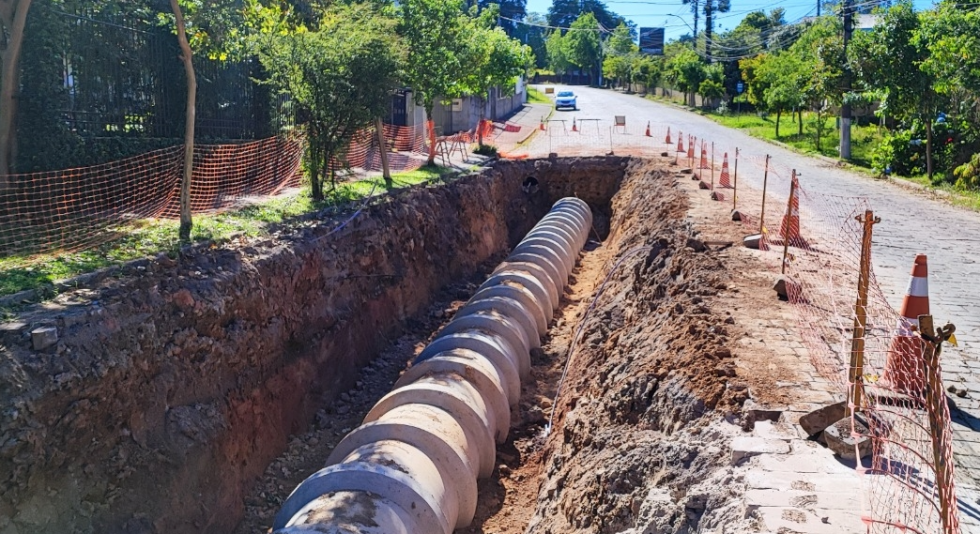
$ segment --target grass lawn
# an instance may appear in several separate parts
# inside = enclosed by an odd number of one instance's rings
[[[170,220],[141,220],[110,229],[117,237],[93,249],[69,253],[60,252],[48,254],[27,256],[11,256],[0,258],[0,296],[30,289],[48,290],[54,295],[54,284],[65,279],[165,252],[174,257],[182,245],[177,238],[179,222]],[[383,178],[379,176],[340,184],[335,190],[327,192],[324,202],[313,202],[308,184],[298,193],[277,197],[236,210],[214,215],[195,216],[191,237],[192,242],[212,241],[221,242],[236,236],[254,237],[268,233],[270,227],[327,207],[358,200],[372,193],[381,194],[386,190]],[[456,170],[444,167],[424,167],[419,170],[393,174],[393,188],[401,188],[435,180]]]
[[[787,113],[780,118],[780,136],[776,136],[776,119],[773,114],[764,118],[753,113],[733,114],[720,114],[710,111],[704,113],[705,116],[723,125],[733,128],[744,130],[750,135],[767,140],[780,142],[793,147],[799,151],[810,154],[818,154],[834,158],[838,158],[839,133],[836,128],[836,116],[822,116],[823,130],[818,151],[816,144],[816,115],[809,112],[803,113],[803,135],[799,135],[799,126]],[[856,126],[852,127],[852,157],[850,163],[871,172],[871,152],[882,137],[876,126]]]
[[[535,103],[548,104],[553,106],[554,104],[553,100],[545,95],[540,91],[532,87],[528,87],[528,103]]]

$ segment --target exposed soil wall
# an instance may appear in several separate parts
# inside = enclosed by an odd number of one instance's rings
[[[446,185],[404,191],[367,207],[346,225],[336,220],[313,220],[261,241],[190,252],[179,258],[137,262],[95,287],[72,291],[0,325],[0,534],[97,532],[154,533],[229,533],[243,516],[243,491],[285,447],[290,434],[309,425],[319,400],[350,388],[358,370],[431,300],[433,291],[457,278],[467,276],[488,259],[506,252],[559,197],[573,193],[593,205],[600,234],[610,214],[609,200],[618,188],[628,161],[625,157],[502,163]],[[31,347],[30,330],[43,325],[57,327],[59,342],[38,352]],[[531,174],[540,180],[538,195],[522,192],[521,182]]]

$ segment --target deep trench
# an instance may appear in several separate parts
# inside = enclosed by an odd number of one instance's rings
[[[722,323],[705,312],[701,289],[715,282],[702,270],[704,247],[682,220],[684,205],[665,167],[621,157],[505,161],[450,182],[404,190],[341,214],[325,213],[241,246],[206,247],[132,264],[93,287],[62,295],[55,302],[27,309],[0,330],[0,533],[221,533],[265,531],[278,504],[303,477],[321,467],[331,448],[387,390],[416,352],[559,197],[576,196],[588,202],[595,217],[593,236],[543,350],[533,355],[534,375],[512,420],[512,438],[498,449],[502,469],[480,485],[481,502],[473,532],[573,532],[613,532],[650,511],[638,473],[665,487],[691,485],[694,478],[666,468],[669,463],[704,476],[715,461],[682,440],[664,446],[662,441],[715,408],[745,400],[723,382],[731,365]],[[649,248],[621,268],[587,319],[550,435],[543,432],[570,338],[615,257],[635,247]],[[680,496],[668,516],[695,528],[707,505]],[[36,352],[28,332],[40,324],[58,326],[59,343]],[[711,354],[707,377],[684,367],[693,352]],[[613,491],[596,491],[595,469],[616,474]],[[527,176],[537,177],[539,186],[531,192],[521,187]],[[675,341],[687,336],[699,339],[686,347]],[[685,313],[698,318],[696,326],[682,320]],[[515,504],[525,509],[506,520]],[[509,497],[523,493],[526,503]]]

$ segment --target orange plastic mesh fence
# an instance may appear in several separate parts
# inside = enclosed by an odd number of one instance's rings
[[[183,146],[176,146],[97,166],[59,171],[6,176],[6,187],[0,187],[0,256],[41,253],[59,250],[72,251],[95,247],[115,237],[112,229],[138,219],[179,217],[179,194],[183,171]],[[193,214],[216,213],[235,208],[250,200],[277,194],[285,188],[298,185],[301,179],[302,138],[292,135],[237,144],[195,144],[193,179],[191,183],[191,210]],[[395,172],[417,169],[426,163],[429,148],[424,126],[413,127],[383,125],[390,169]],[[371,171],[381,171],[380,144],[374,129],[370,128],[357,134],[347,150],[334,164],[340,167],[356,167]],[[476,141],[480,132],[475,130],[436,140],[440,143],[455,141],[465,144]],[[486,120],[480,127],[486,136],[493,132],[493,124]]]
[[[673,129],[670,147],[666,141],[666,126],[653,125],[648,136],[645,121],[628,122],[623,126],[585,121],[549,121],[527,150],[534,155],[554,152],[561,156],[589,155],[604,152],[652,157],[666,152],[677,164],[694,170],[693,178],[704,182],[725,203],[737,210],[748,234],[760,234],[761,258],[777,273],[783,268],[784,245],[788,242],[785,273],[790,276],[789,295],[797,314],[799,330],[814,366],[843,400],[853,387],[849,373],[861,255],[863,224],[857,219],[873,206],[869,199],[840,197],[808,191],[805,176],[797,176],[796,203],[788,202],[794,171],[783,163],[763,156],[739,154],[736,176],[734,147],[729,143],[707,140]],[[873,445],[870,465],[864,469],[867,492],[862,519],[872,533],[944,533],[944,523],[955,532],[959,532],[953,473],[950,414],[944,397],[934,410],[926,400],[923,389],[908,386],[925,383],[925,373],[941,373],[941,369],[924,369],[917,338],[913,357],[898,357],[896,335],[910,326],[886,300],[872,270],[869,276],[862,382],[865,394],[861,413],[851,420],[852,432],[869,436]],[[934,449],[930,418],[934,418],[944,434],[938,451]],[[729,157],[730,186],[722,186],[721,169],[726,151]],[[944,512],[940,505],[940,492],[954,505]],[[942,488],[937,482],[937,469],[944,474]],[[765,185],[765,207],[763,212],[763,181]]]
[[[924,388],[926,373],[941,375],[941,369],[925,369],[922,348],[908,321],[888,302],[871,268],[869,275],[861,382],[864,394],[859,413],[851,421],[852,433],[869,437],[872,444],[871,466],[859,469],[866,475],[866,509],[862,519],[873,533],[943,533],[946,524],[954,532],[960,531],[953,478],[952,440],[950,415],[943,390],[937,392],[942,402],[928,404]],[[797,313],[799,329],[813,365],[832,385],[843,399],[855,387],[849,375],[855,321],[865,212],[875,207],[870,199],[827,195],[807,190],[805,176],[798,176],[795,204],[788,201],[794,172],[771,158],[768,163],[766,205],[763,217],[761,190],[742,186],[734,203],[750,233],[762,232],[761,254],[775,272],[782,268],[785,244],[789,297]],[[742,157],[739,161],[739,172],[764,174],[767,164],[765,157]],[[935,450],[930,418],[934,418],[943,434],[939,451]],[[953,504],[944,512],[941,508],[940,492]],[[943,472],[943,486],[938,485],[937,469]]]

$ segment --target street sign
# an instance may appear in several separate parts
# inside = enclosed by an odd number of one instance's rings
[[[640,28],[639,33],[639,47],[642,53],[654,55],[663,55],[665,28]]]
[[[736,88],[738,93],[741,94],[744,90],[744,83],[740,81],[736,83],[738,84],[737,85]]]

